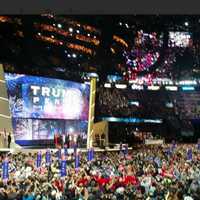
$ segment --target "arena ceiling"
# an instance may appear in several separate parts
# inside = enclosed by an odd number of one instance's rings
[[[199,46],[200,30],[199,26],[200,20],[200,16],[183,16],[137,15],[103,15],[89,16],[85,15],[77,16],[44,16],[10,16],[7,22],[3,17],[0,24],[0,40],[1,38],[0,59],[2,63],[13,64],[18,71],[42,74],[52,74],[62,78],[66,78],[67,74],[71,77],[75,76],[75,78],[80,77],[82,72],[96,72],[100,76],[100,80],[105,80],[108,74],[116,74],[122,76],[124,80],[129,80],[139,76],[149,76],[169,77],[173,79],[179,79],[184,76],[192,78],[200,76],[199,54],[200,56]],[[178,32],[187,33],[191,36],[187,45],[183,47],[177,45],[173,46],[169,46],[169,42],[170,32]],[[40,31],[42,23],[44,29],[48,24],[48,29]],[[172,37],[178,38],[185,36],[179,34]],[[67,33],[66,30],[71,31],[73,25],[73,33]],[[66,42],[68,48],[62,43]],[[36,34],[38,40],[35,39]]]

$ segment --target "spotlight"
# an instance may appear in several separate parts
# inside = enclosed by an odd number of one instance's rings
[[[74,130],[71,126],[68,130],[71,134]]]
[[[126,28],[129,28],[128,24],[125,24]]]
[[[187,22],[184,23],[186,27],[187,26],[190,24]]]
[[[73,28],[69,28],[69,31],[72,32],[73,32]]]
[[[66,56],[70,58],[72,56],[69,54]]]
[[[75,58],[76,58],[76,54],[72,54],[72,57]]]
[[[60,24],[56,25],[59,27],[57,28],[62,28],[62,25]]]
[[[39,31],[38,35],[40,36],[41,34]]]
[[[78,30],[75,32],[80,33],[80,31]]]

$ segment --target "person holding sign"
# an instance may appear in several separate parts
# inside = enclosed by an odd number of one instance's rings
[[[8,183],[7,182],[9,178],[9,162],[7,158],[5,158],[2,164],[2,178],[4,183]]]
[[[11,140],[12,140],[10,131],[9,133],[8,138],[8,148],[10,148]]]

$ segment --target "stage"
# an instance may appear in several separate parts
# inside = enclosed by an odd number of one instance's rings
[[[43,149],[39,148],[38,149],[34,148],[30,148],[29,146],[29,148],[13,149],[4,148],[0,149],[0,153],[10,153],[8,152],[13,153],[21,153],[19,152],[26,153],[35,153],[40,152],[44,153],[48,150],[53,151],[51,152],[55,152],[59,150],[55,148],[48,148],[44,149],[43,147]],[[116,152],[121,150],[118,148],[103,148],[105,149],[94,147],[96,148],[93,148],[95,152]],[[78,153],[79,152],[83,152],[83,153],[87,152],[87,149],[85,148],[77,148]],[[66,149],[68,150],[69,154],[74,152],[74,150],[75,149],[71,148]],[[128,148],[128,150],[132,150],[132,148]]]

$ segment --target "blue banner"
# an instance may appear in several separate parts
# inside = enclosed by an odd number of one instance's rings
[[[192,149],[188,149],[187,152],[187,160],[192,160]]]
[[[95,159],[94,158],[94,149],[92,147],[91,152],[91,160]]]
[[[123,147],[123,153],[124,155],[128,155],[128,146],[126,145],[124,146]]]
[[[59,159],[61,159],[61,149],[59,148],[57,152],[56,152],[58,160]]]
[[[90,161],[91,161],[91,149],[88,149],[87,154],[87,160]]]
[[[79,168],[80,157],[79,154],[76,153],[75,156],[75,167],[76,169]]]
[[[66,169],[67,165],[67,163],[65,159],[62,159],[61,164],[61,172],[60,170],[61,174],[61,177],[63,177],[67,175]]]
[[[64,147],[64,153],[66,157],[68,155],[68,151],[67,147]]]
[[[2,175],[3,180],[8,180],[9,176],[9,170],[8,172],[9,167],[9,163],[7,159],[6,158],[3,162],[2,167],[3,174]]]
[[[42,161],[42,153],[40,152],[38,152],[37,156],[36,165],[38,169],[41,165]]]
[[[172,142],[172,148],[171,146],[172,153],[176,148],[176,143],[174,139]]]
[[[90,87],[88,84],[84,84],[70,81],[33,76],[30,76],[18,74],[12,74],[6,73],[5,78],[9,96],[16,96],[15,101],[10,105],[12,113],[11,113],[13,118],[21,118],[52,119],[79,120],[83,121],[88,120],[89,106]],[[17,106],[16,103],[18,100],[22,101],[21,107]],[[49,103],[51,106],[51,112],[49,109]],[[16,89],[16,86],[19,86],[19,89]],[[76,108],[76,110],[73,109]]]
[[[200,150],[200,139],[198,139],[197,145],[197,149]]]
[[[50,165],[51,163],[51,154],[50,150],[47,150],[46,155],[46,165]]]
[[[172,148],[167,148],[166,151],[167,156],[171,156],[172,154]]]

